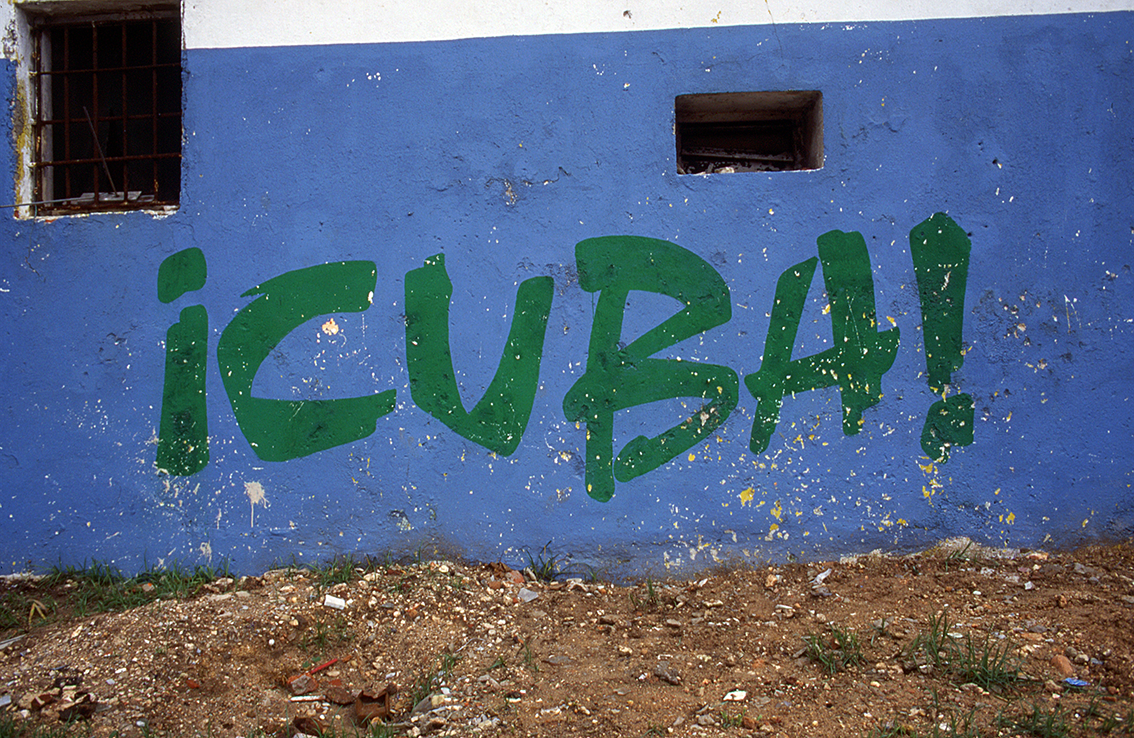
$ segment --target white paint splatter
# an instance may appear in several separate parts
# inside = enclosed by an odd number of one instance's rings
[[[263,487],[258,481],[244,482],[245,492],[250,501],[251,510],[250,527],[254,527],[254,513],[255,507],[258,503],[266,508],[270,505],[266,499]]]

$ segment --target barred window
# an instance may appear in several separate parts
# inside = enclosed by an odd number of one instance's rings
[[[176,10],[133,13],[128,17],[79,17],[54,15],[28,15],[32,44],[31,78],[34,148],[31,165],[36,213],[48,215],[109,210],[127,210],[178,205],[180,193],[182,123],[181,24]]]

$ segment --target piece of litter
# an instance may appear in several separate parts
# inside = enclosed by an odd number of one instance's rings
[[[747,691],[738,689],[728,692],[723,699],[725,701],[731,701],[740,702],[745,700],[747,696]]]
[[[340,660],[336,657],[331,659],[308,670],[308,674],[312,675],[327,668],[332,665],[338,662]]]
[[[1069,686],[1079,688],[1090,686],[1088,681],[1072,677],[1068,677],[1062,681]]]
[[[323,603],[325,607],[341,610],[345,609],[346,605],[345,600],[327,593]]]
[[[531,602],[540,595],[536,592],[522,587],[517,594],[518,598],[524,602]]]

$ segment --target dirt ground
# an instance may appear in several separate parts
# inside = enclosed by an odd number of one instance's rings
[[[487,736],[761,736],[827,738],[914,736],[1134,736],[1134,546],[1091,547],[1069,553],[996,551],[953,540],[931,551],[909,556],[865,556],[830,562],[716,571],[690,581],[643,582],[629,587],[582,579],[547,581],[497,565],[436,561],[343,570],[274,570],[257,577],[217,580],[190,599],[159,600],[132,610],[79,617],[62,603],[47,622],[0,635],[0,693],[9,717],[30,727],[75,717],[94,736],[288,736],[293,734]],[[55,582],[53,592],[27,580],[7,578],[0,587],[32,601],[67,603],[68,582]],[[381,716],[367,728],[358,728],[358,711]]]

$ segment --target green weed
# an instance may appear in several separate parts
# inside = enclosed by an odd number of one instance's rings
[[[528,560],[530,569],[538,581],[545,582],[554,581],[555,577],[561,573],[563,561],[559,556],[548,552],[551,541],[549,541],[534,558],[529,551],[525,554]]]
[[[822,665],[829,675],[833,675],[838,672],[866,663],[857,634],[851,629],[842,629],[832,624],[830,634],[825,636],[809,635],[805,637],[807,656]]]
[[[56,609],[56,604],[51,598],[44,596],[36,598],[22,591],[9,591],[0,596],[0,632],[9,631],[23,631],[39,623],[50,619]]]
[[[1059,705],[1048,713],[1037,704],[1033,704],[1030,712],[1014,718],[1000,718],[1001,724],[1014,730],[1023,735],[1032,736],[1036,738],[1070,738],[1072,734],[1072,729],[1068,714]]]
[[[352,639],[353,635],[345,618],[340,615],[328,622],[324,617],[316,620],[312,629],[306,631],[297,644],[305,651],[313,651],[320,654],[325,653],[329,646],[334,646]]]
[[[537,673],[541,670],[538,660],[533,653],[530,646],[531,639],[529,638],[523,641],[520,653],[524,665],[530,670]]]
[[[55,566],[40,581],[38,586],[47,589],[62,589],[66,598],[66,603],[77,617],[84,617],[92,613],[120,611],[134,608],[158,599],[183,599],[196,595],[203,586],[230,575],[227,562],[218,567],[202,566],[187,568],[177,564],[160,568],[148,568],[134,577],[127,577],[115,566],[97,561],[83,567]]]
[[[947,614],[943,612],[940,617],[930,616],[930,628],[919,633],[906,649],[906,658],[917,660],[921,654],[928,663],[962,683],[970,682],[977,684],[987,691],[1000,691],[1021,681],[1020,661],[1014,654],[1014,645],[1007,640],[995,642],[987,635],[982,639],[977,639],[971,633],[958,640],[950,636]]]
[[[1012,645],[1008,642],[993,643],[988,634],[979,642],[970,634],[966,634],[965,638],[953,648],[950,663],[950,670],[960,681],[975,683],[987,691],[1000,691],[1015,684],[1021,680],[1020,665],[1019,659],[1012,653]]]
[[[659,593],[652,580],[648,578],[643,586],[645,591],[643,596],[639,597],[633,588],[629,591],[629,598],[633,609],[643,611],[654,610],[658,608],[661,603],[661,598]]]
[[[738,713],[731,712],[722,708],[719,714],[719,722],[723,728],[738,728],[743,726],[744,719],[747,711],[743,709]]]
[[[1134,735],[1134,709],[1130,709],[1127,713],[1124,718],[1115,713],[1101,715],[1098,727],[1099,732],[1105,735],[1109,735],[1113,732],[1121,736],[1127,736]]]
[[[1,715],[0,720],[0,738],[78,738],[89,734],[89,726],[82,726],[68,723],[50,726],[18,721],[9,715]]]
[[[901,724],[891,722],[881,726],[877,726],[870,731],[865,738],[917,738],[918,735],[916,731],[909,727]]]
[[[971,540],[963,548],[954,550],[947,555],[944,559],[944,568],[947,573],[951,564],[959,565],[970,563],[968,552],[972,545]]]
[[[440,689],[445,679],[449,677],[461,657],[457,654],[446,652],[439,657],[436,668],[419,676],[410,689],[411,704],[415,706],[424,699]]]

